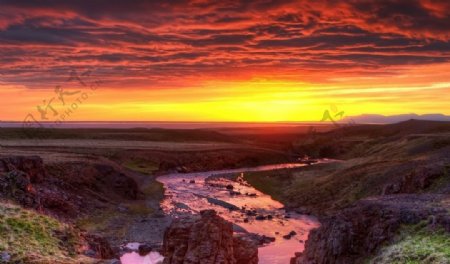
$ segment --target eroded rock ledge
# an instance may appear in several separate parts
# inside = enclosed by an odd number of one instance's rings
[[[379,249],[383,244],[390,243],[401,226],[406,225],[414,225],[425,221],[429,228],[442,229],[450,234],[450,216],[448,212],[448,205],[444,202],[449,199],[449,195],[441,195],[423,194],[421,195],[396,195],[375,197],[359,201],[352,206],[334,215],[321,220],[323,226],[312,231],[305,245],[305,251],[297,257],[292,259],[291,264],[308,264],[331,263],[341,264],[352,263],[363,263],[376,254]]]
[[[214,210],[206,210],[201,212],[200,217],[186,218],[175,220],[167,230],[164,237],[163,254],[165,257],[164,264],[194,264],[198,263],[207,264],[258,264],[258,251],[256,243],[246,238],[237,236],[233,236],[233,229],[232,224],[218,216]]]
[[[29,214],[37,217],[41,215],[51,216],[58,225],[65,226],[66,230],[44,230],[46,235],[57,241],[60,241],[60,247],[71,254],[78,254],[99,259],[109,259],[117,256],[106,239],[100,235],[89,233],[74,226],[74,220],[84,212],[92,211],[107,204],[122,200],[131,200],[137,198],[139,190],[135,181],[120,171],[107,164],[85,163],[79,162],[58,164],[58,171],[54,168],[49,169],[39,156],[0,156],[0,201],[4,208],[10,208],[9,203],[16,204],[14,208],[22,208],[35,209]],[[19,228],[30,228],[22,224]],[[52,263],[60,263],[52,259]]]

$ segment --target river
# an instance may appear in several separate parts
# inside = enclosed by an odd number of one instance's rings
[[[217,175],[231,174],[241,175],[251,171],[265,171],[288,168],[307,166],[301,163],[287,163],[281,164],[260,166],[256,167],[224,170],[193,173],[176,173],[160,176],[157,180],[163,183],[166,191],[166,197],[161,204],[163,211],[174,219],[189,214],[198,214],[201,210],[210,209],[216,210],[221,217],[235,224],[235,231],[245,231],[275,238],[275,241],[258,248],[259,264],[287,264],[296,252],[303,251],[305,242],[311,229],[317,228],[320,224],[315,217],[285,211],[283,204],[273,199],[269,196],[257,190],[244,181],[233,181],[225,177],[217,177]],[[134,252],[123,256],[121,260],[125,264],[152,264],[157,262],[149,260],[149,256],[141,257]],[[240,210],[229,210],[230,205],[252,211],[261,216],[266,216],[266,220],[256,220],[255,215],[248,216]],[[282,237],[293,231],[297,234],[288,239]],[[154,253],[151,259],[158,259]],[[232,185],[232,190],[235,194],[230,194]],[[211,179],[206,178],[216,175]]]

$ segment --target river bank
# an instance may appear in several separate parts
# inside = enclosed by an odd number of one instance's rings
[[[331,153],[344,161],[334,164],[326,164],[322,166],[288,169],[266,172],[253,172],[245,174],[244,179],[261,191],[269,194],[281,201],[290,209],[317,215],[321,223],[321,227],[311,232],[303,254],[298,254],[293,263],[301,264],[322,263],[431,263],[448,263],[450,259],[450,240],[441,238],[449,237],[450,227],[450,193],[449,161],[450,146],[449,133],[438,133],[445,124],[429,122],[409,121],[403,123],[381,126],[376,129],[366,129],[362,126],[351,127],[337,131],[339,138],[330,133],[318,135],[298,148],[315,153]]]
[[[174,219],[197,217],[201,211],[212,209],[221,217],[231,222],[234,232],[258,243],[261,263],[288,263],[293,256],[297,263],[358,263],[375,260],[390,264],[398,251],[403,256],[422,260],[430,255],[417,257],[416,250],[411,251],[411,244],[429,244],[442,260],[448,257],[445,248],[450,248],[446,239],[448,231],[449,185],[449,142],[447,134],[382,135],[378,138],[360,135],[368,130],[356,130],[348,135],[329,141],[329,134],[313,135],[317,141],[305,141],[308,147],[289,151],[283,147],[286,142],[273,149],[267,149],[278,137],[273,136],[263,145],[243,144],[238,149],[223,149],[221,144],[207,144],[207,148],[200,150],[185,149],[185,144],[162,144],[168,150],[142,149],[130,149],[134,142],[99,148],[82,147],[66,148],[62,146],[6,147],[0,148],[0,195],[2,199],[32,211],[32,217],[47,216],[59,223],[51,228],[70,227],[68,234],[79,237],[80,247],[70,244],[62,253],[63,264],[76,262],[76,258],[86,258],[91,262],[105,257],[116,259],[133,250],[147,253],[151,248],[154,254],[145,256],[155,258],[162,249],[165,232]],[[335,163],[321,163],[310,166],[293,162],[295,152],[318,149],[310,153],[333,153],[343,161]],[[19,261],[30,256],[22,249],[28,246],[25,240],[13,246],[3,236],[0,240],[2,255]],[[9,233],[20,235],[30,231],[27,224],[18,226],[8,226]],[[55,245],[68,239],[49,231],[46,235]],[[32,257],[36,260],[53,258],[49,252],[41,251]],[[134,257],[133,264],[143,258],[137,252],[126,255]],[[133,249],[126,249],[126,245],[133,242],[142,243],[142,251],[135,243]],[[142,136],[140,131],[133,131],[130,139]],[[178,133],[180,143],[186,135]],[[330,152],[330,146],[339,150]],[[47,247],[36,244],[37,249]]]
[[[171,222],[171,217],[166,215],[159,204],[164,197],[163,185],[156,180],[157,175],[178,172],[188,172],[243,167],[278,162],[285,162],[291,159],[283,149],[283,143],[244,142],[235,135],[225,136],[216,132],[196,130],[179,130],[175,131],[135,129],[127,130],[42,130],[33,138],[19,138],[15,131],[0,129],[2,141],[7,145],[0,148],[1,161],[0,182],[0,198],[36,212],[37,216],[46,215],[53,217],[60,223],[76,230],[74,234],[92,234],[96,236],[91,245],[75,250],[71,250],[66,259],[67,263],[76,262],[75,257],[85,257],[93,261],[98,258],[118,258],[129,250],[124,246],[132,242],[139,242],[155,250],[161,250],[164,232]],[[13,247],[3,237],[0,241],[2,254],[15,261],[28,257],[21,249],[27,247],[26,241]],[[43,252],[32,256],[36,260],[53,258]],[[50,232],[49,235],[57,244],[60,238]],[[35,245],[43,249],[45,245]],[[69,255],[74,255],[73,261]]]
[[[255,189],[247,183],[234,181],[217,175],[235,174],[239,175],[244,172],[253,171],[268,171],[283,168],[292,168],[306,166],[302,163],[286,163],[245,168],[191,173],[177,173],[161,176],[156,179],[164,184],[165,192],[165,198],[161,204],[165,214],[175,219],[197,215],[204,210],[215,210],[219,216],[232,223],[235,233],[256,234],[255,238],[260,246],[259,251],[259,263],[266,264],[284,264],[289,262],[290,256],[296,252],[302,251],[304,243],[307,239],[309,231],[320,226],[314,217],[284,210],[284,205],[265,194]],[[132,263],[126,261],[130,255],[126,255],[121,259],[125,263]],[[215,175],[213,180],[208,178]]]

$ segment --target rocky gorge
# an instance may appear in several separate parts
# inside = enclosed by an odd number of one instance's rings
[[[174,162],[169,166],[164,162],[166,153],[144,158],[130,155],[130,151],[120,154],[103,151],[94,155],[85,151],[64,152],[59,149],[43,150],[3,149],[0,158],[0,259],[7,263],[114,263],[135,264],[147,261],[170,263],[268,263],[316,264],[327,263],[407,263],[448,263],[450,256],[449,142],[447,133],[435,133],[442,125],[414,124],[422,134],[416,134],[414,129],[407,133],[395,126],[386,126],[380,135],[365,135],[378,129],[349,129],[332,144],[340,151],[326,151],[334,160],[312,155],[315,164],[296,162],[254,166],[253,159],[247,168],[221,160],[216,171],[211,163],[206,171],[190,163],[202,158],[200,154],[191,157],[186,153],[173,155]],[[306,150],[310,153],[323,153],[314,149],[329,148],[328,134],[325,133],[295,150],[299,154]],[[215,158],[207,157],[205,163]]]
[[[0,156],[1,172],[0,183],[2,200],[7,208],[10,201],[34,212],[30,220],[42,216],[51,218],[55,225],[48,235],[60,255],[57,260],[63,263],[75,263],[81,259],[91,262],[118,258],[124,252],[120,249],[124,242],[136,241],[140,238],[114,236],[97,228],[84,228],[79,221],[86,218],[95,217],[96,213],[121,204],[128,203],[132,206],[134,201],[145,201],[145,194],[136,182],[136,177],[113,163],[99,159],[87,161],[67,161],[47,164],[38,156]],[[292,245],[297,245],[297,239],[292,239],[292,243],[281,237],[295,228],[299,233],[298,237],[304,240],[308,230],[301,221],[299,226],[291,225],[297,221],[295,213],[285,220],[283,211],[269,211],[283,206],[244,184],[233,187],[231,180],[213,187],[214,182],[201,180],[200,175],[207,177],[209,173],[194,173],[195,180],[183,181],[180,177],[189,178],[188,174],[179,174],[165,177],[183,185],[193,186],[193,191],[200,186],[206,187],[204,195],[192,194],[198,198],[192,201],[204,201],[206,208],[213,207],[219,211],[205,210],[195,214],[174,214],[172,224],[166,229],[167,225],[161,229],[165,233],[160,237],[150,230],[153,238],[163,244],[153,243],[148,239],[149,250],[144,250],[145,244],[137,250],[144,256],[157,249],[165,256],[165,263],[207,263],[234,263],[239,264],[258,263],[258,247],[272,243],[275,238],[253,234],[232,222],[241,221],[246,228],[254,226],[265,226],[276,221],[287,224],[279,226],[280,235],[266,232],[271,228],[259,230],[268,235],[279,236],[280,242],[284,240]],[[28,245],[18,243],[15,248],[11,247],[12,241],[3,241],[2,251],[14,260],[23,261],[29,258],[27,253]],[[222,199],[229,197],[239,198],[235,201],[250,202],[248,209],[241,212],[241,205],[233,205],[238,211],[230,209]],[[142,233],[144,229],[139,229],[139,223],[165,218],[137,218],[131,225]],[[35,261],[43,261],[56,253],[42,252],[33,257]],[[17,236],[29,236],[36,231],[20,228]],[[271,169],[285,165],[256,167],[257,170]],[[246,190],[253,193],[244,199],[238,197]],[[124,214],[130,216],[130,209],[125,207],[124,209]],[[228,210],[231,214],[226,221],[224,217]],[[262,205],[270,206],[265,209],[257,209]],[[212,197],[216,192],[223,196]],[[290,254],[284,254],[283,258],[287,259]],[[259,214],[269,215],[263,219]],[[256,215],[244,214],[251,211]],[[150,213],[146,208],[144,214]],[[197,209],[203,208],[197,204]],[[224,173],[229,171],[217,171]],[[18,238],[14,238],[16,244]]]
[[[322,166],[246,174],[245,179],[258,189],[274,196],[292,210],[313,213],[319,217],[321,226],[311,232],[305,245],[305,250],[291,259],[291,263],[301,264],[342,263],[450,263],[450,183],[449,170],[450,166],[449,123],[412,120],[396,124],[375,126],[365,125],[342,128],[332,132],[316,135],[314,139],[305,142],[298,148],[320,156],[325,153],[343,161]]]
[[[345,209],[331,216],[322,218],[322,227],[312,231],[306,243],[306,250],[290,262],[298,264],[333,263],[343,264],[348,263],[362,263],[372,258],[375,263],[384,261],[379,249],[403,239],[399,233],[409,226],[416,232],[423,230],[447,236],[447,244],[450,231],[450,216],[448,210],[448,196],[424,194],[419,196],[407,194],[403,195],[391,195],[364,199]],[[435,256],[417,256],[424,258],[424,263],[445,263],[447,257],[435,252]],[[434,245],[418,245],[418,247],[429,247]],[[394,255],[390,257],[395,258],[395,253],[383,253]],[[420,239],[414,243],[421,243]]]
[[[0,209],[2,213],[0,218],[1,226],[0,232],[3,238],[0,244],[3,256],[14,263],[74,263],[78,260],[91,261],[91,259],[110,259],[116,256],[109,243],[105,238],[96,234],[77,228],[70,219],[75,216],[76,210],[82,213],[81,207],[89,207],[83,203],[80,196],[58,189],[54,184],[54,180],[47,171],[41,158],[37,156],[0,156]],[[45,242],[45,248],[38,244]]]

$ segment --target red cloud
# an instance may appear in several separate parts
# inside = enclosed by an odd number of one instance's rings
[[[32,86],[48,86],[71,68],[94,68],[117,87],[133,84],[160,87],[166,85],[183,86],[188,75],[190,81],[213,78],[226,79],[230,76],[244,79],[262,75],[304,79],[323,79],[322,75],[316,72],[329,71],[329,76],[347,74],[381,74],[418,65],[449,62],[450,56],[449,30],[450,26],[449,1],[416,0],[374,1],[291,1],[178,1],[171,3],[164,1],[96,1],[92,2],[43,0],[31,1],[2,1],[0,27],[0,70],[5,81]]]

